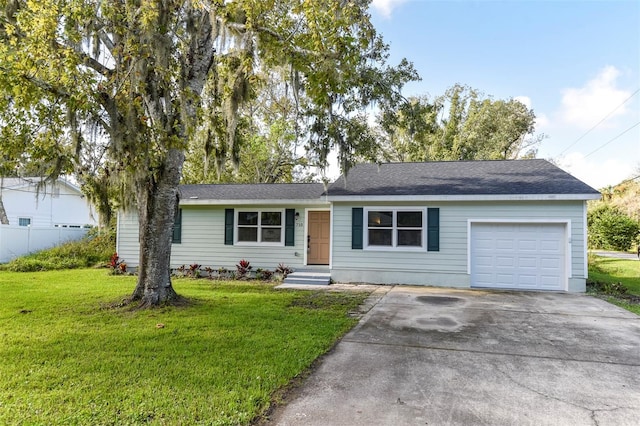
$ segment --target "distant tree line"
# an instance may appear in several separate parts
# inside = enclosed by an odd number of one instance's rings
[[[640,243],[640,182],[630,179],[615,186],[611,186],[600,190],[603,195],[602,200],[590,203],[588,211],[588,240],[589,248],[620,251],[627,251],[636,245]]]

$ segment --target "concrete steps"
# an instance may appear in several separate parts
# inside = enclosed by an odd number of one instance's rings
[[[319,285],[329,285],[331,278],[330,273],[326,272],[308,271],[301,271],[297,272],[294,272],[290,274],[283,280],[283,284],[296,284]]]

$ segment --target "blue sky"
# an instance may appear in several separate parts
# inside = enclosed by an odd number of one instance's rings
[[[371,7],[372,21],[391,49],[390,63],[395,64],[403,57],[413,62],[423,81],[406,86],[405,95],[439,95],[455,83],[466,84],[496,98],[518,98],[533,109],[537,117],[536,132],[547,135],[540,148],[539,157],[555,159],[566,170],[598,189],[640,174],[640,91],[640,44],[640,1],[479,1],[373,0]],[[596,126],[608,114],[608,119]]]

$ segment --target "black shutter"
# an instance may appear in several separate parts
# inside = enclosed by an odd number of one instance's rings
[[[427,208],[427,250],[430,251],[439,251],[439,208]]]
[[[363,249],[363,208],[352,208],[352,249]]]
[[[234,239],[233,231],[234,225],[234,209],[225,209],[225,226],[224,245],[233,245]]]
[[[176,244],[181,243],[181,236],[182,214],[182,209],[178,208],[174,219],[174,223],[172,237],[172,243]]]
[[[295,209],[286,209],[285,214],[285,246],[295,246]]]

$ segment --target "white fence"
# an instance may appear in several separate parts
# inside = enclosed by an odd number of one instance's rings
[[[13,259],[22,255],[55,246],[67,241],[80,239],[87,233],[88,229],[84,228],[70,228],[54,227],[50,228],[30,227],[11,225],[0,225],[0,263],[5,263]]]

